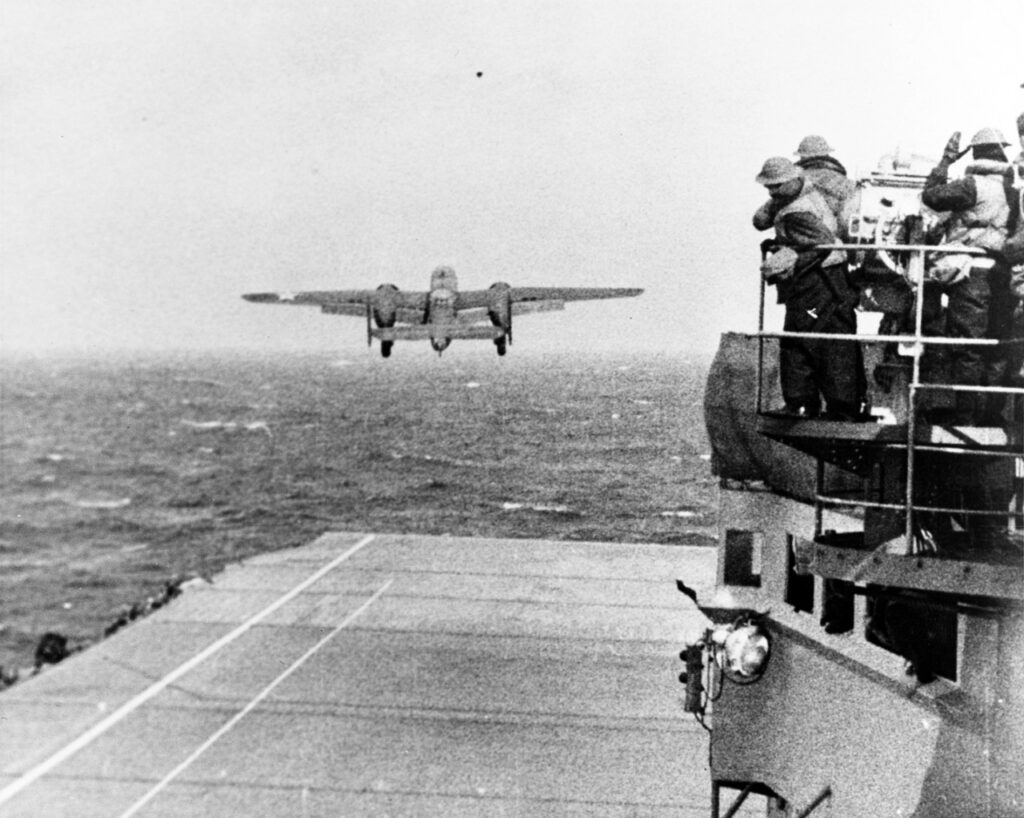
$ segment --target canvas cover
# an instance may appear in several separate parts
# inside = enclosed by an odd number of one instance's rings
[[[709,371],[704,400],[705,421],[712,449],[712,467],[715,475],[732,480],[761,481],[775,491],[812,502],[815,494],[815,458],[760,434],[756,430],[756,404],[759,339],[739,333],[724,333]],[[763,388],[762,405],[765,410],[781,406],[783,401],[779,384],[777,340],[765,339],[764,345]],[[830,491],[845,486],[852,488],[860,485],[860,479],[833,466],[826,466],[825,482]]]

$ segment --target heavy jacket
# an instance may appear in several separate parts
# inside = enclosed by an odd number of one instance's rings
[[[1008,237],[1003,250],[1004,260],[1011,266],[1017,266],[1024,265],[1024,153],[1022,153],[1011,167],[1008,177],[1013,187],[1014,195],[1013,199],[1010,203],[1010,212],[1008,224]],[[1014,274],[1014,294],[1019,298],[1024,298],[1024,272],[1017,270]]]
[[[847,205],[856,190],[856,184],[848,178],[846,169],[840,162],[829,156],[817,156],[799,160],[796,164],[804,170],[805,175],[821,193],[832,212],[838,220],[840,233],[845,231],[846,211]]]
[[[934,168],[926,181],[921,201],[933,210],[953,213],[947,225],[945,243],[976,247],[999,253],[1003,250],[1014,192],[1007,176],[1008,167],[1006,163],[990,160],[977,160],[969,165],[963,178],[952,182],[947,181],[948,165],[942,162]]]
[[[803,292],[809,286],[808,275],[817,268],[834,266],[845,262],[845,254],[841,251],[831,251],[815,249],[815,245],[836,243],[837,220],[822,195],[806,178],[799,192],[795,197],[785,200],[770,199],[754,214],[753,223],[758,230],[766,230],[770,227],[774,227],[778,245],[796,250],[797,256],[793,277],[779,284],[779,300],[784,303]]]
[[[1009,269],[1002,263],[1015,193],[1009,166],[1006,161],[983,160],[972,161],[961,180],[946,182],[948,163],[943,161],[930,173],[922,193],[922,202],[936,211],[951,213],[944,241],[948,244],[960,244],[987,250],[995,258],[977,262],[965,257],[962,269],[964,274],[947,283],[946,336],[953,338],[1006,340],[1013,311]],[[1008,349],[1001,347],[983,350],[975,345],[949,349],[949,379],[953,384],[1001,386],[1009,363]],[[1000,395],[990,396],[964,390],[955,395],[955,423],[959,425],[991,424],[1004,398]]]
[[[778,283],[778,299],[787,306],[783,330],[791,332],[839,334],[856,334],[856,292],[851,288],[846,275],[846,254],[842,251],[815,249],[815,245],[836,243],[837,219],[821,193],[805,178],[798,193],[791,198],[783,200],[771,199],[754,214],[753,223],[758,230],[775,229],[776,244],[795,250],[797,257],[793,276]],[[785,338],[780,341],[780,379],[784,399],[790,409],[799,407],[813,416],[820,409],[820,397],[824,397],[827,409],[838,417],[856,417],[866,389],[860,348],[857,342]]]

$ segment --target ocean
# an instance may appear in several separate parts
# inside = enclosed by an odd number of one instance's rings
[[[451,349],[445,357],[405,356],[401,346],[387,362],[365,352],[346,360],[333,353],[118,354],[98,358],[20,355],[3,357],[0,385],[0,667],[30,668],[41,636],[50,631],[66,636],[73,650],[94,643],[133,604],[138,610],[172,584],[195,577],[211,579],[226,565],[264,551],[299,546],[328,530],[703,545],[714,545],[714,487],[701,404],[709,359],[676,355],[494,355]]]

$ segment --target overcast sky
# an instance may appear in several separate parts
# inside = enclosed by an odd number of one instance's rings
[[[995,125],[1016,143],[1015,118],[1024,108],[1024,3],[1019,2],[644,2],[266,1],[150,0],[0,0],[0,348],[61,347],[73,349],[246,347],[270,350],[326,349],[365,355],[362,322],[303,309],[249,304],[239,297],[248,291],[373,287],[386,280],[406,289],[424,289],[434,265],[453,265],[465,290],[503,280],[515,285],[642,286],[640,299],[572,305],[564,313],[525,317],[517,327],[516,348],[713,349],[722,330],[756,327],[758,240],[749,218],[763,197],[753,178],[768,155],[791,155],[802,135],[823,133],[850,169],[868,170],[896,148],[938,157],[950,132]]]

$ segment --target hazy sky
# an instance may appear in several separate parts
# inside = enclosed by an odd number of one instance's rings
[[[371,287],[385,281],[422,290],[434,265],[451,264],[467,289],[503,280],[515,285],[643,286],[641,299],[570,306],[565,313],[521,318],[514,348],[712,349],[722,330],[755,328],[759,236],[749,224],[764,191],[752,181],[766,156],[791,153],[805,133],[823,133],[849,168],[867,170],[896,147],[937,157],[950,132],[996,125],[1015,142],[1015,116],[1024,109],[1024,3],[1008,2],[617,2],[365,1],[306,2],[0,0],[0,347],[323,349],[366,355],[362,322],[305,309],[248,304],[238,297],[246,291]]]

